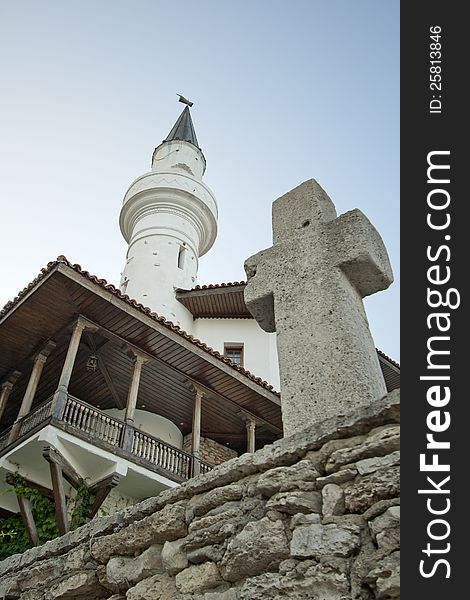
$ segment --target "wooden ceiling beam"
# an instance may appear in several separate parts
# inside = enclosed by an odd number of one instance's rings
[[[219,399],[235,407],[239,410],[243,409],[246,415],[250,416],[253,420],[257,420],[267,428],[277,434],[283,434],[280,428],[259,416],[245,409],[241,405],[216,391],[192,377],[179,370],[177,367],[170,365],[162,359],[138,348],[122,338],[118,335],[97,324],[83,316],[83,320],[93,326],[97,327],[103,336],[117,340],[126,346],[134,352],[152,361],[156,362],[171,370],[180,374],[182,378],[187,380],[190,385],[193,384],[202,387],[206,393]]]
[[[87,345],[90,349],[98,358],[98,367],[114,400],[118,409],[124,409],[126,405],[125,401],[120,396],[113,382],[100,349],[110,341],[108,340],[104,341],[98,348],[91,334],[87,332],[85,335]]]

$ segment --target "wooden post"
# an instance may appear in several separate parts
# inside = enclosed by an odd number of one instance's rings
[[[61,373],[57,389],[54,395],[54,402],[53,415],[57,418],[61,418],[67,398],[68,390],[73,368],[78,350],[82,334],[87,324],[80,318],[79,318],[74,326],[70,340],[64,364]]]
[[[128,393],[125,416],[124,420],[125,424],[122,434],[120,444],[122,448],[130,452],[132,451],[134,435],[134,419],[138,396],[139,387],[142,368],[145,363],[149,361],[149,359],[143,355],[132,350],[130,351],[134,365],[131,382]]]
[[[39,382],[44,365],[51,351],[55,348],[56,344],[50,340],[42,350],[38,352],[34,358],[34,364],[22,402],[20,409],[11,430],[9,438],[9,443],[13,442],[18,437],[22,420],[30,411]]]
[[[27,531],[30,542],[32,546],[37,546],[39,543],[39,539],[32,511],[31,503],[26,497],[22,496],[17,496],[17,498],[21,513],[23,522]]]
[[[134,354],[133,363],[134,361],[134,367],[126,405],[125,422],[133,425],[135,413],[142,367],[149,360],[141,354]]]
[[[10,394],[12,390],[14,385],[21,375],[21,371],[13,371],[7,379],[1,384],[0,389],[0,422],[2,417]]]
[[[54,462],[50,462],[50,468],[55,508],[55,516],[58,529],[60,534],[63,535],[69,531],[65,493],[62,474],[62,470],[58,464]]]
[[[196,392],[194,400],[191,445],[191,451],[193,458],[193,464],[192,475],[196,476],[200,474],[200,445],[201,423],[201,419],[202,399],[204,395],[203,390],[196,385],[193,384]]]
[[[247,439],[247,452],[251,453],[255,453],[255,442],[256,422],[251,419],[246,419]]]

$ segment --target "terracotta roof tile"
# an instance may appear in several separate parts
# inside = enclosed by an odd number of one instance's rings
[[[382,351],[378,349],[376,349],[378,354],[384,358],[393,365],[399,369],[400,369],[400,364],[391,358],[386,354]]]
[[[245,281],[241,281],[239,282],[230,282],[226,283],[212,284],[198,285],[193,288],[190,290],[178,290],[183,293],[185,292],[183,291],[193,291],[209,289],[217,289],[221,288],[241,286],[245,286],[247,282]]]
[[[72,263],[64,256],[60,255],[56,260],[48,263],[46,267],[41,270],[40,274],[23,289],[18,294],[12,301],[7,302],[0,312],[0,318],[2,318],[24,298],[28,292],[49,274],[56,267],[60,264],[64,264],[97,285],[113,294],[146,315],[163,325],[170,330],[177,333],[187,340],[241,373],[264,388],[268,390],[276,395],[280,396],[280,392],[276,391],[273,386],[259,377],[257,377],[247,370],[233,362],[229,359],[203,342],[189,334],[176,325],[151,310],[122,292],[113,285],[108,283],[105,279],[99,278],[85,270],[78,264]],[[244,285],[239,283],[230,283],[228,284],[219,284],[214,287],[224,287],[236,285]]]

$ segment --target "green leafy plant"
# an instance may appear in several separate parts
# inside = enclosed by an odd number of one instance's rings
[[[90,492],[85,480],[81,479],[76,490],[76,494],[73,500],[73,506],[71,516],[71,530],[75,529],[86,523],[91,508],[94,502],[95,498]]]
[[[30,486],[22,476],[17,473],[13,477],[13,481],[12,486],[17,495],[26,497],[30,502],[40,544],[57,537],[58,531],[55,519],[55,512],[54,503],[48,498],[42,495],[40,491]],[[30,547],[27,532],[20,515],[15,515],[0,520],[0,537],[1,541],[0,554],[0,560],[13,554],[23,552]]]
[[[46,497],[37,489],[30,486],[22,476],[16,473],[13,477],[11,492],[15,491],[17,495],[26,497],[30,502],[40,544],[52,539],[59,535],[55,518],[55,506],[53,501]],[[26,529],[20,514],[16,514],[6,518],[0,519],[0,560],[17,553],[21,553],[31,547]],[[91,507],[94,502],[94,497],[90,492],[85,480],[80,480],[71,509],[71,529],[75,529],[86,523]]]

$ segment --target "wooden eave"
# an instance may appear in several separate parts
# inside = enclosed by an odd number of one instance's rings
[[[0,383],[15,369],[23,373],[11,393],[2,422],[4,427],[13,422],[24,394],[32,365],[31,358],[49,338],[58,344],[46,362],[35,399],[35,406],[54,393],[68,346],[71,325],[80,314],[100,327],[93,335],[101,360],[105,361],[117,394],[125,400],[131,376],[132,362],[125,349],[131,347],[141,350],[153,359],[143,368],[138,407],[171,419],[185,434],[190,432],[194,391],[189,387],[192,381],[204,386],[206,393],[202,410],[202,432],[219,432],[235,438],[231,446],[243,451],[245,426],[239,415],[240,408],[249,411],[264,423],[259,432],[260,440],[272,441],[282,435],[282,425],[279,395],[265,382],[233,364],[218,353],[122,294],[118,290],[68,262],[57,261],[0,313]],[[91,353],[85,336],[81,342],[70,385],[71,394],[104,410],[117,405],[102,373],[87,371],[86,360]]]
[[[246,284],[243,282],[233,284],[222,284],[219,286],[208,286],[205,288],[198,288],[191,290],[178,290],[175,297],[191,312],[194,318],[243,318],[254,319],[247,308],[244,299],[244,289]]]

